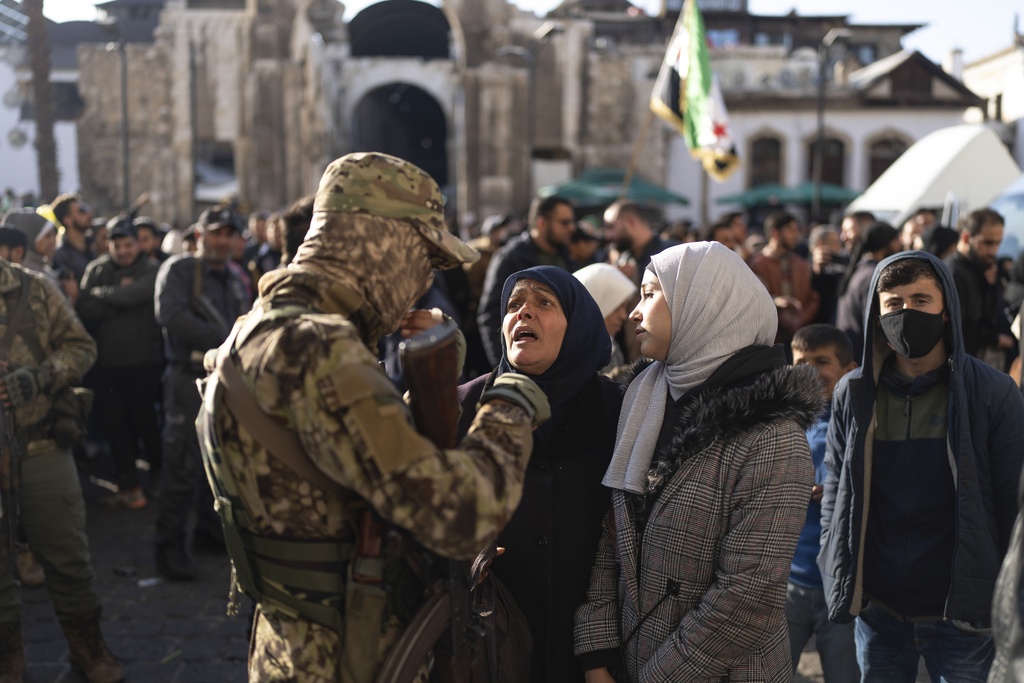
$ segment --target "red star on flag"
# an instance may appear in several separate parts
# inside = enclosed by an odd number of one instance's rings
[[[717,140],[727,136],[727,129],[725,125],[719,122],[713,122],[712,127],[712,131]]]

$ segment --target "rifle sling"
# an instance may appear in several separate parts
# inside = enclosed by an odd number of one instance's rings
[[[231,352],[239,326],[234,331],[219,353],[215,371],[223,390],[223,395],[226,405],[236,418],[270,454],[297,474],[328,493],[338,495],[348,491],[317,469],[309,457],[296,434],[282,426],[259,407],[238,368],[236,359]]]

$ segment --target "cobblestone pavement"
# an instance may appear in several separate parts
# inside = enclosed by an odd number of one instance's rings
[[[230,572],[226,555],[196,554],[200,580],[190,583],[170,583],[158,578],[153,555],[153,538],[157,504],[152,500],[144,510],[106,510],[97,502],[107,492],[87,480],[82,482],[87,502],[87,525],[96,589],[104,609],[102,627],[110,649],[123,661],[128,683],[241,683],[247,680],[246,671],[248,606],[243,604],[239,617],[228,618],[225,611]],[[22,589],[24,636],[27,662],[26,683],[79,683],[85,679],[70,670],[67,647],[45,588]]]

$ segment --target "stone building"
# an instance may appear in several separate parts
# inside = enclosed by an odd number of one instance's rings
[[[720,73],[744,166],[729,181],[708,187],[678,136],[648,116],[648,99],[679,9],[669,1],[666,17],[648,16],[625,0],[567,0],[543,18],[521,11],[505,0],[443,0],[440,8],[415,0],[382,0],[343,22],[343,6],[335,0],[117,0],[109,5],[165,3],[151,44],[127,45],[132,193],[153,191],[150,213],[183,226],[192,220],[203,203],[231,191],[244,208],[276,209],[313,190],[326,162],[348,151],[376,149],[409,158],[429,171],[445,189],[451,216],[466,228],[492,213],[525,210],[537,187],[565,180],[590,167],[625,167],[635,156],[639,174],[691,198],[691,205],[670,210],[669,216],[701,219],[716,210],[718,196],[764,182],[798,183],[808,179],[808,160],[814,151],[820,40],[833,27],[846,30],[844,49],[828,52],[826,178],[861,190],[910,143],[934,129],[958,122],[977,97],[921,55],[900,53],[900,38],[919,25],[852,25],[845,16],[751,16],[744,0],[702,0],[714,67]],[[119,197],[115,153],[119,108],[107,105],[116,89],[116,55],[95,44],[79,47],[80,90],[87,107],[78,125],[83,192],[95,198]],[[908,99],[899,94],[909,89],[935,96]]]

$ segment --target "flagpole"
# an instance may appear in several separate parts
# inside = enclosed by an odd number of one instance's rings
[[[625,172],[622,185],[620,189],[619,199],[623,199],[627,196],[637,166],[640,153],[644,145],[654,113],[650,107],[646,107],[646,114],[637,138],[634,144],[629,163]]]
[[[710,175],[704,165],[700,163],[701,173],[701,199],[700,222],[700,228],[703,229],[709,225],[709,212],[708,208],[709,200],[709,177]]]

